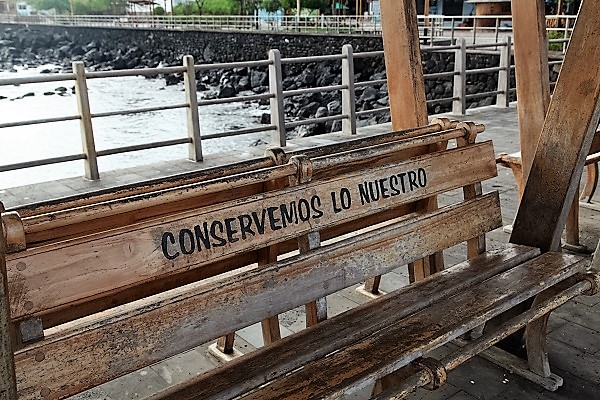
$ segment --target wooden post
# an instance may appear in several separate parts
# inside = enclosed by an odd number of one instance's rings
[[[510,242],[538,247],[544,251],[559,250],[561,234],[566,222],[568,212],[578,188],[585,160],[590,148],[600,117],[600,64],[589,60],[600,60],[600,30],[597,29],[596,16],[600,14],[600,2],[584,1],[582,5],[553,95],[537,148],[529,176],[515,221]]]
[[[427,125],[428,121],[419,41],[415,0],[381,0],[381,11],[383,38],[391,115],[393,131],[414,127]]]
[[[399,130],[428,124],[428,118],[424,83],[416,8],[414,0],[381,0],[382,35],[385,52],[385,58],[391,118],[393,130]],[[409,274],[417,279],[431,275],[431,271],[437,271],[443,268],[443,259],[440,253],[409,265]],[[434,197],[415,205],[417,211],[425,211],[437,208],[437,201]],[[380,278],[376,277],[365,282],[364,289],[373,294],[378,294]]]
[[[276,128],[271,137],[271,146],[282,147],[286,147],[286,134],[283,98],[281,58],[279,50],[275,49],[271,49],[269,52],[269,60],[271,63],[269,66],[269,81],[270,93],[274,96],[270,100],[271,122]]]
[[[497,90],[503,93],[497,94],[496,105],[502,107],[509,107],[510,99],[510,79],[511,69],[512,47],[512,41],[509,35],[505,40],[505,47],[501,50],[499,67],[503,69],[499,71],[498,80],[498,86]]]
[[[346,57],[342,59],[342,84],[348,87],[342,90],[342,114],[346,115],[349,117],[342,120],[342,133],[355,134],[357,133],[356,118],[356,109],[355,104],[356,102],[355,93],[353,49],[350,44],[345,44],[342,49],[342,54]]]
[[[453,78],[453,96],[455,99],[452,103],[452,113],[455,114],[465,115],[466,111],[466,66],[467,62],[466,55],[466,42],[464,38],[458,40],[460,48],[455,51],[455,74]]]
[[[86,156],[84,161],[85,177],[91,180],[96,180],[100,179],[97,162],[97,155],[95,147],[90,106],[89,102],[88,91],[86,80],[84,63],[79,61],[73,62],[72,66],[75,76],[75,91],[80,119],[80,126],[83,151]]]
[[[186,98],[186,103],[188,104],[187,113],[187,122],[188,136],[191,141],[188,148],[189,152],[189,159],[197,162],[203,160],[200,131],[197,94],[194,62],[194,58],[190,55],[186,55],[183,60],[183,64],[186,69],[184,76],[184,83]]]
[[[512,0],[512,4],[514,44],[514,55],[516,67],[516,79],[518,107],[518,120],[519,124],[523,182],[527,181],[536,147],[542,128],[550,100],[548,58],[548,47],[545,17],[543,0],[524,1]]]
[[[5,255],[6,253],[6,245],[3,226],[0,219],[0,400],[17,400],[16,379],[14,361],[14,327],[10,318],[10,310],[8,290],[8,284]]]

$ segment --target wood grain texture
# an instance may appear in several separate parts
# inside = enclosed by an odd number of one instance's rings
[[[546,251],[559,248],[561,234],[566,222],[568,212],[578,187],[586,156],[589,151],[600,117],[600,63],[588,61],[600,59],[600,35],[595,18],[600,12],[600,2],[584,1],[582,5],[550,104],[529,177],[525,188],[521,205],[518,210],[510,240],[514,243],[532,245]]]
[[[582,258],[556,253],[548,253],[513,268],[448,299],[441,304],[423,310],[386,329],[381,330],[372,335],[329,356],[318,360],[293,373],[288,375],[241,398],[245,400],[306,399],[330,399],[353,392],[406,365],[429,351],[478,326],[484,321],[537,294],[543,290],[587,268]]]
[[[2,222],[0,225],[0,400],[17,400],[16,381],[13,353],[15,347],[13,342],[15,337],[15,329],[10,317],[7,273],[5,259],[6,247],[4,231]]]
[[[518,118],[520,133],[520,145],[523,162],[523,182],[527,181],[539,137],[541,133],[550,100],[550,84],[548,64],[548,41],[546,29],[545,8],[544,0],[534,0],[526,1],[512,0],[515,69],[518,103]]]
[[[385,58],[392,123],[393,130],[399,130],[409,127],[426,125],[428,120],[424,84],[416,9],[415,0],[382,0],[380,5],[381,9],[383,43],[385,52]]]
[[[28,346],[16,354],[17,380],[21,399],[32,399],[44,387],[50,390],[50,399],[63,397],[109,380],[189,349],[202,343],[357,283],[368,277],[388,272],[402,265],[486,232],[501,225],[498,194],[494,193],[472,201],[442,209],[351,238],[259,269],[251,268],[210,279],[133,303],[105,313],[103,318],[93,317],[90,322],[50,335],[42,342]],[[35,361],[38,353],[45,355],[43,361]]]
[[[247,172],[258,169],[274,166],[273,160],[267,157],[262,157],[223,166],[210,167],[197,171],[192,171],[165,177],[157,178],[131,184],[80,194],[20,206],[12,208],[8,211],[17,211],[23,218],[55,212],[114,200],[188,185],[233,174]]]
[[[160,278],[164,278],[198,268],[203,268],[211,263],[288,240],[314,230],[342,224],[448,190],[490,178],[497,174],[490,141],[472,147],[423,156],[395,165],[308,184],[238,200],[168,218],[161,218],[155,222],[135,225],[122,229],[8,255],[8,265],[12,315],[15,319],[68,307],[82,299],[100,295],[104,292],[131,287]],[[227,245],[185,255],[176,240],[178,233],[185,229],[191,232],[204,221],[222,220],[255,212],[259,215],[268,207],[288,204],[302,198],[311,199],[318,193],[323,216],[272,231],[267,224],[264,235],[256,235]],[[362,204],[358,187],[366,181],[373,181],[420,168],[427,173],[427,185],[406,193]],[[345,187],[351,192],[353,207],[335,212],[341,203],[334,205],[331,192],[339,192]],[[181,253],[174,260],[167,260],[161,248],[161,240],[166,232],[172,232],[173,238],[167,244],[167,254]],[[446,168],[450,162],[454,167],[451,172]],[[187,246],[191,245],[188,237]]]
[[[288,337],[273,346],[251,353],[227,367],[214,370],[168,389],[155,395],[151,400],[217,400],[235,397],[265,383],[269,380],[283,375],[303,365],[368,336],[379,330],[397,323],[402,319],[437,302],[441,301],[491,277],[538,255],[540,251],[529,247],[510,245],[505,249],[486,253],[473,260],[462,263],[431,277],[359,306],[320,324],[308,330],[302,331],[292,337]],[[306,353],[305,348],[314,350]]]

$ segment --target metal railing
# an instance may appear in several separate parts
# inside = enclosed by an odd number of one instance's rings
[[[381,34],[382,29],[380,16],[322,16],[312,15],[290,16],[204,16],[110,15],[42,15],[23,16],[0,14],[0,23],[18,23],[99,27],[116,27],[184,30],[260,31],[351,34]],[[420,35],[431,43],[436,39],[446,38],[452,40],[460,37],[469,38],[472,44],[483,42],[497,42],[505,36],[512,34],[512,19],[511,15],[468,16],[420,15],[418,19]],[[576,16],[556,15],[546,17],[549,32],[561,32],[564,40],[569,38]]]
[[[0,129],[24,125],[45,124],[62,121],[79,120],[83,147],[82,153],[5,165],[0,165],[0,172],[83,159],[85,166],[85,176],[90,179],[99,179],[97,157],[182,144],[188,144],[188,159],[195,161],[202,161],[202,141],[212,139],[261,132],[271,132],[270,144],[276,146],[286,146],[286,131],[302,125],[318,124],[333,121],[341,121],[341,131],[348,134],[357,134],[357,119],[376,113],[389,112],[389,107],[381,107],[370,110],[356,111],[355,89],[386,84],[386,79],[358,82],[354,80],[354,58],[384,57],[383,51],[355,53],[350,45],[344,45],[341,54],[296,58],[281,58],[279,50],[270,50],[268,60],[195,65],[192,56],[184,56],[183,66],[96,72],[86,72],[82,62],[73,62],[73,73],[4,79],[0,79],[0,86],[74,80],[78,110],[77,114],[5,123],[0,123]],[[507,37],[504,42],[487,44],[467,45],[465,38],[459,39],[457,45],[422,47],[422,52],[454,52],[455,62],[453,71],[424,74],[425,79],[453,78],[453,97],[428,100],[428,104],[451,104],[453,114],[464,114],[469,100],[494,96],[498,106],[508,107],[510,94],[516,90],[510,86],[512,50],[511,38]],[[131,76],[152,76],[181,73],[184,77],[185,101],[177,104],[95,113],[91,113],[87,89],[87,80]],[[97,151],[95,147],[93,124],[94,119],[175,109],[184,108],[187,112],[187,137],[158,142],[137,144]],[[229,98],[198,100],[196,88],[196,72],[214,69],[230,69],[243,67],[248,68],[268,67],[269,89],[267,93]],[[269,125],[201,135],[198,108],[209,105],[264,100],[269,99],[271,121]],[[314,62],[341,62],[342,70],[341,84],[288,90],[283,90],[282,65]],[[341,91],[341,114],[322,117],[292,120],[284,114],[284,98],[314,93],[320,93],[326,91]],[[478,49],[500,49],[499,66],[467,70],[467,52]],[[493,91],[467,94],[468,76],[475,74],[487,74],[498,73],[498,88]]]

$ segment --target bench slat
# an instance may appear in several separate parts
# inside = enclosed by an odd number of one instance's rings
[[[319,230],[368,216],[395,207],[496,176],[492,142],[485,142],[468,147],[417,157],[401,163],[270,193],[237,200],[204,209],[104,233],[24,251],[7,256],[12,318],[19,319],[75,307],[84,299],[93,300],[121,288],[126,289],[134,286],[201,267],[213,262],[294,238],[313,230]],[[225,226],[228,218],[236,232],[227,240],[221,241],[222,247],[215,247],[215,240],[211,239],[212,248],[198,251],[200,241],[195,226],[202,232],[216,225],[217,235],[226,240]],[[280,205],[296,204],[298,216],[302,217],[300,199],[305,199],[310,219],[304,221],[300,218],[283,227]],[[249,222],[254,211],[258,220],[265,216],[264,234],[259,234],[258,224],[252,219],[250,228],[256,235],[247,234],[247,241],[242,237],[238,220],[243,217]],[[379,200],[361,204],[360,184],[366,189],[365,181],[374,184],[367,190],[375,192],[382,191],[381,185],[386,186],[387,194],[378,193]],[[395,182],[399,194],[393,197],[388,177],[406,173],[418,174],[405,177],[406,192],[402,194],[400,181]],[[345,188],[351,194],[352,204],[348,209],[341,209],[341,193]],[[268,207],[273,207],[275,218],[269,225]],[[195,250],[189,255],[181,254],[193,246]],[[338,194],[334,205],[331,192]],[[409,184],[411,178],[419,187]],[[185,244],[183,249],[179,242],[183,239]]]
[[[344,313],[342,322],[338,316],[323,322],[303,333],[285,338],[281,341],[259,350],[226,366],[193,378],[156,395],[155,399],[172,400],[190,399],[199,400],[217,400],[234,397],[259,386],[276,377],[281,376],[309,362],[324,356],[339,348],[349,345],[401,320],[411,314],[462,291],[493,276],[539,255],[539,249],[509,244],[505,249],[485,253],[471,260],[457,265],[431,277],[400,289],[385,296],[356,307]],[[248,371],[261,371],[261,374],[248,374]]]
[[[84,388],[91,387],[184,351],[216,337],[246,326],[360,282],[371,276],[384,274],[400,266],[498,227],[502,224],[498,194],[493,193],[483,197],[395,223],[271,265],[261,269],[247,268],[241,271],[216,277],[105,312],[102,320],[92,317],[86,319],[87,325],[77,326],[51,336],[18,352],[15,357],[20,395],[25,399],[34,398],[42,388],[47,388],[57,397],[75,393]]]
[[[398,369],[430,351],[468,331],[568,277],[586,270],[587,262],[580,257],[556,253],[548,253],[513,268],[444,301],[408,317],[396,325],[384,329],[364,340],[345,348],[329,357],[323,358],[246,396],[240,398],[244,400],[311,399],[330,399],[357,390]],[[331,339],[321,336],[322,341]],[[430,326],[430,331],[422,329]]]

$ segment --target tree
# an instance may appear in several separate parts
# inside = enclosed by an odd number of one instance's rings
[[[195,0],[196,6],[197,6],[197,10],[199,15],[202,15],[202,11],[204,7],[205,3],[205,0]]]
[[[282,8],[282,5],[280,0],[262,0],[260,3],[260,7],[264,9],[266,11],[270,13],[272,13],[276,12]]]
[[[331,4],[331,0],[302,0],[301,5],[303,9],[318,10],[321,12],[326,12],[330,8]],[[281,0],[281,4],[283,9],[290,10],[296,10],[297,6],[297,0]]]
[[[38,10],[46,10],[55,9],[57,13],[64,13],[70,11],[70,5],[69,0],[30,0],[31,5]]]

